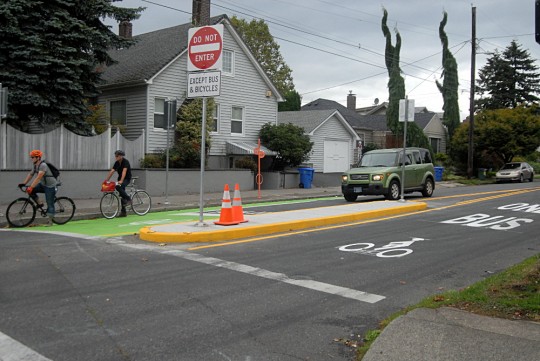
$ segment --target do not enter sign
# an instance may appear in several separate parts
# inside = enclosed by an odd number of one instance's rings
[[[223,34],[223,24],[219,24],[214,26],[208,26],[189,29],[188,36],[188,71],[209,70],[221,70],[222,64]]]

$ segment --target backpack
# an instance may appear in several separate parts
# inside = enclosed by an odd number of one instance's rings
[[[57,181],[60,175],[60,171],[52,164],[48,162],[43,162],[47,165],[51,172],[53,177],[54,177]]]

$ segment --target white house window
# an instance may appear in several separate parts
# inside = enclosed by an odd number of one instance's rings
[[[126,108],[126,100],[117,100],[113,101],[110,101],[109,105],[110,107],[110,112],[109,114],[112,126],[113,125],[126,125],[127,121]]]
[[[440,147],[441,139],[439,138],[429,138],[431,147],[432,147],[434,153],[439,153],[440,151]]]
[[[223,57],[222,66],[222,70],[223,74],[228,75],[234,75],[234,52],[229,50],[223,50],[222,57]]]
[[[244,114],[243,116],[244,111],[243,108],[234,106],[232,107],[231,122],[231,134],[243,134],[243,124]]]
[[[161,98],[155,98],[154,113],[154,128],[161,128],[166,129],[166,125],[164,112],[165,108],[165,99]]]
[[[211,130],[213,132],[219,132],[219,113],[220,115],[219,108],[219,104],[215,103],[213,113],[213,122]]]

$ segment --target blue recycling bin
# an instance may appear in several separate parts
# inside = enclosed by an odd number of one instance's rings
[[[435,176],[435,181],[437,181],[438,182],[443,180],[443,175],[444,167],[436,166],[435,168],[434,166]]]
[[[305,189],[311,188],[312,181],[313,179],[314,169],[312,168],[298,168],[298,170],[300,174],[300,180],[299,187],[302,188],[307,188]]]

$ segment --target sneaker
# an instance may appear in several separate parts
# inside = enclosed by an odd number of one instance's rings
[[[49,217],[49,215],[46,219],[46,221],[44,225],[45,227],[49,227],[53,226],[54,222],[53,224],[52,217]]]
[[[119,217],[127,217],[127,214],[125,209],[123,210],[122,210],[118,216]]]

